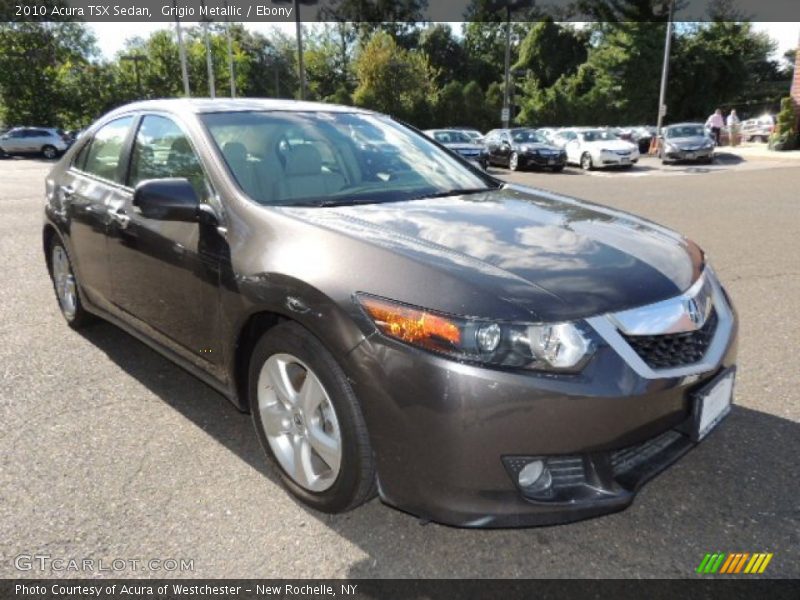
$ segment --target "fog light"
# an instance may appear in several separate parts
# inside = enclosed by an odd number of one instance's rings
[[[552,483],[552,476],[542,460],[536,460],[527,464],[518,474],[518,482],[521,488],[528,492],[535,492],[544,490],[550,487]]]

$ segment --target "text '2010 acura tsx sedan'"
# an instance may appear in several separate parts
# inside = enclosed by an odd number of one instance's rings
[[[735,370],[737,320],[732,304],[698,246],[671,231],[631,215],[546,192],[503,183],[389,117],[356,108],[287,101],[198,99],[142,102],[119,108],[96,122],[47,176],[43,245],[60,308],[69,325],[80,327],[96,315],[117,325],[207,382],[252,416],[259,439],[289,490],[301,501],[324,512],[344,512],[374,497],[425,519],[461,526],[493,527],[560,523],[619,510],[629,505],[638,487],[700,441],[731,409]]]

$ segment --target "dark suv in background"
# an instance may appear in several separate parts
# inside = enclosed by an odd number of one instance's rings
[[[307,505],[330,513],[349,510],[374,496],[418,516],[460,526],[487,527],[558,523],[620,510],[630,504],[638,487],[705,437],[730,411],[735,373],[737,321],[732,305],[700,247],[674,232],[631,215],[540,190],[502,183],[390,117],[355,108],[289,101],[200,99],[144,102],[121,107],[92,125],[47,176],[42,245],[61,313],[75,329],[98,317],[117,325],[212,386],[252,417],[259,439],[289,491]]]

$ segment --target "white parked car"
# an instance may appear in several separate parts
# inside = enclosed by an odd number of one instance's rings
[[[0,155],[12,155],[39,154],[48,159],[54,159],[69,148],[68,140],[62,129],[41,127],[17,127],[0,136]]]
[[[632,143],[621,139],[612,131],[604,129],[573,129],[560,131],[555,137],[567,153],[567,163],[579,165],[585,170],[615,166],[630,168],[639,160],[640,156],[638,147]]]

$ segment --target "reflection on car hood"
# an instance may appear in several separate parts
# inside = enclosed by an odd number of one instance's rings
[[[461,196],[402,202],[329,208],[281,208],[304,220],[374,244],[426,264],[442,268],[531,312],[543,320],[550,321],[580,318],[640,306],[672,297],[686,290],[701,273],[703,257],[699,248],[674,232],[632,216],[581,201],[509,185],[502,189]]]
[[[559,153],[561,149],[553,145],[544,143],[532,142],[521,142],[516,144],[521,147],[528,147],[532,149],[538,150],[542,150]]]
[[[635,146],[630,142],[623,140],[596,140],[598,141],[583,142],[584,146],[603,148],[611,150],[625,150],[632,151]]]
[[[454,143],[448,143],[443,145],[448,148],[455,151],[479,151],[483,150],[483,146],[478,144]]]

